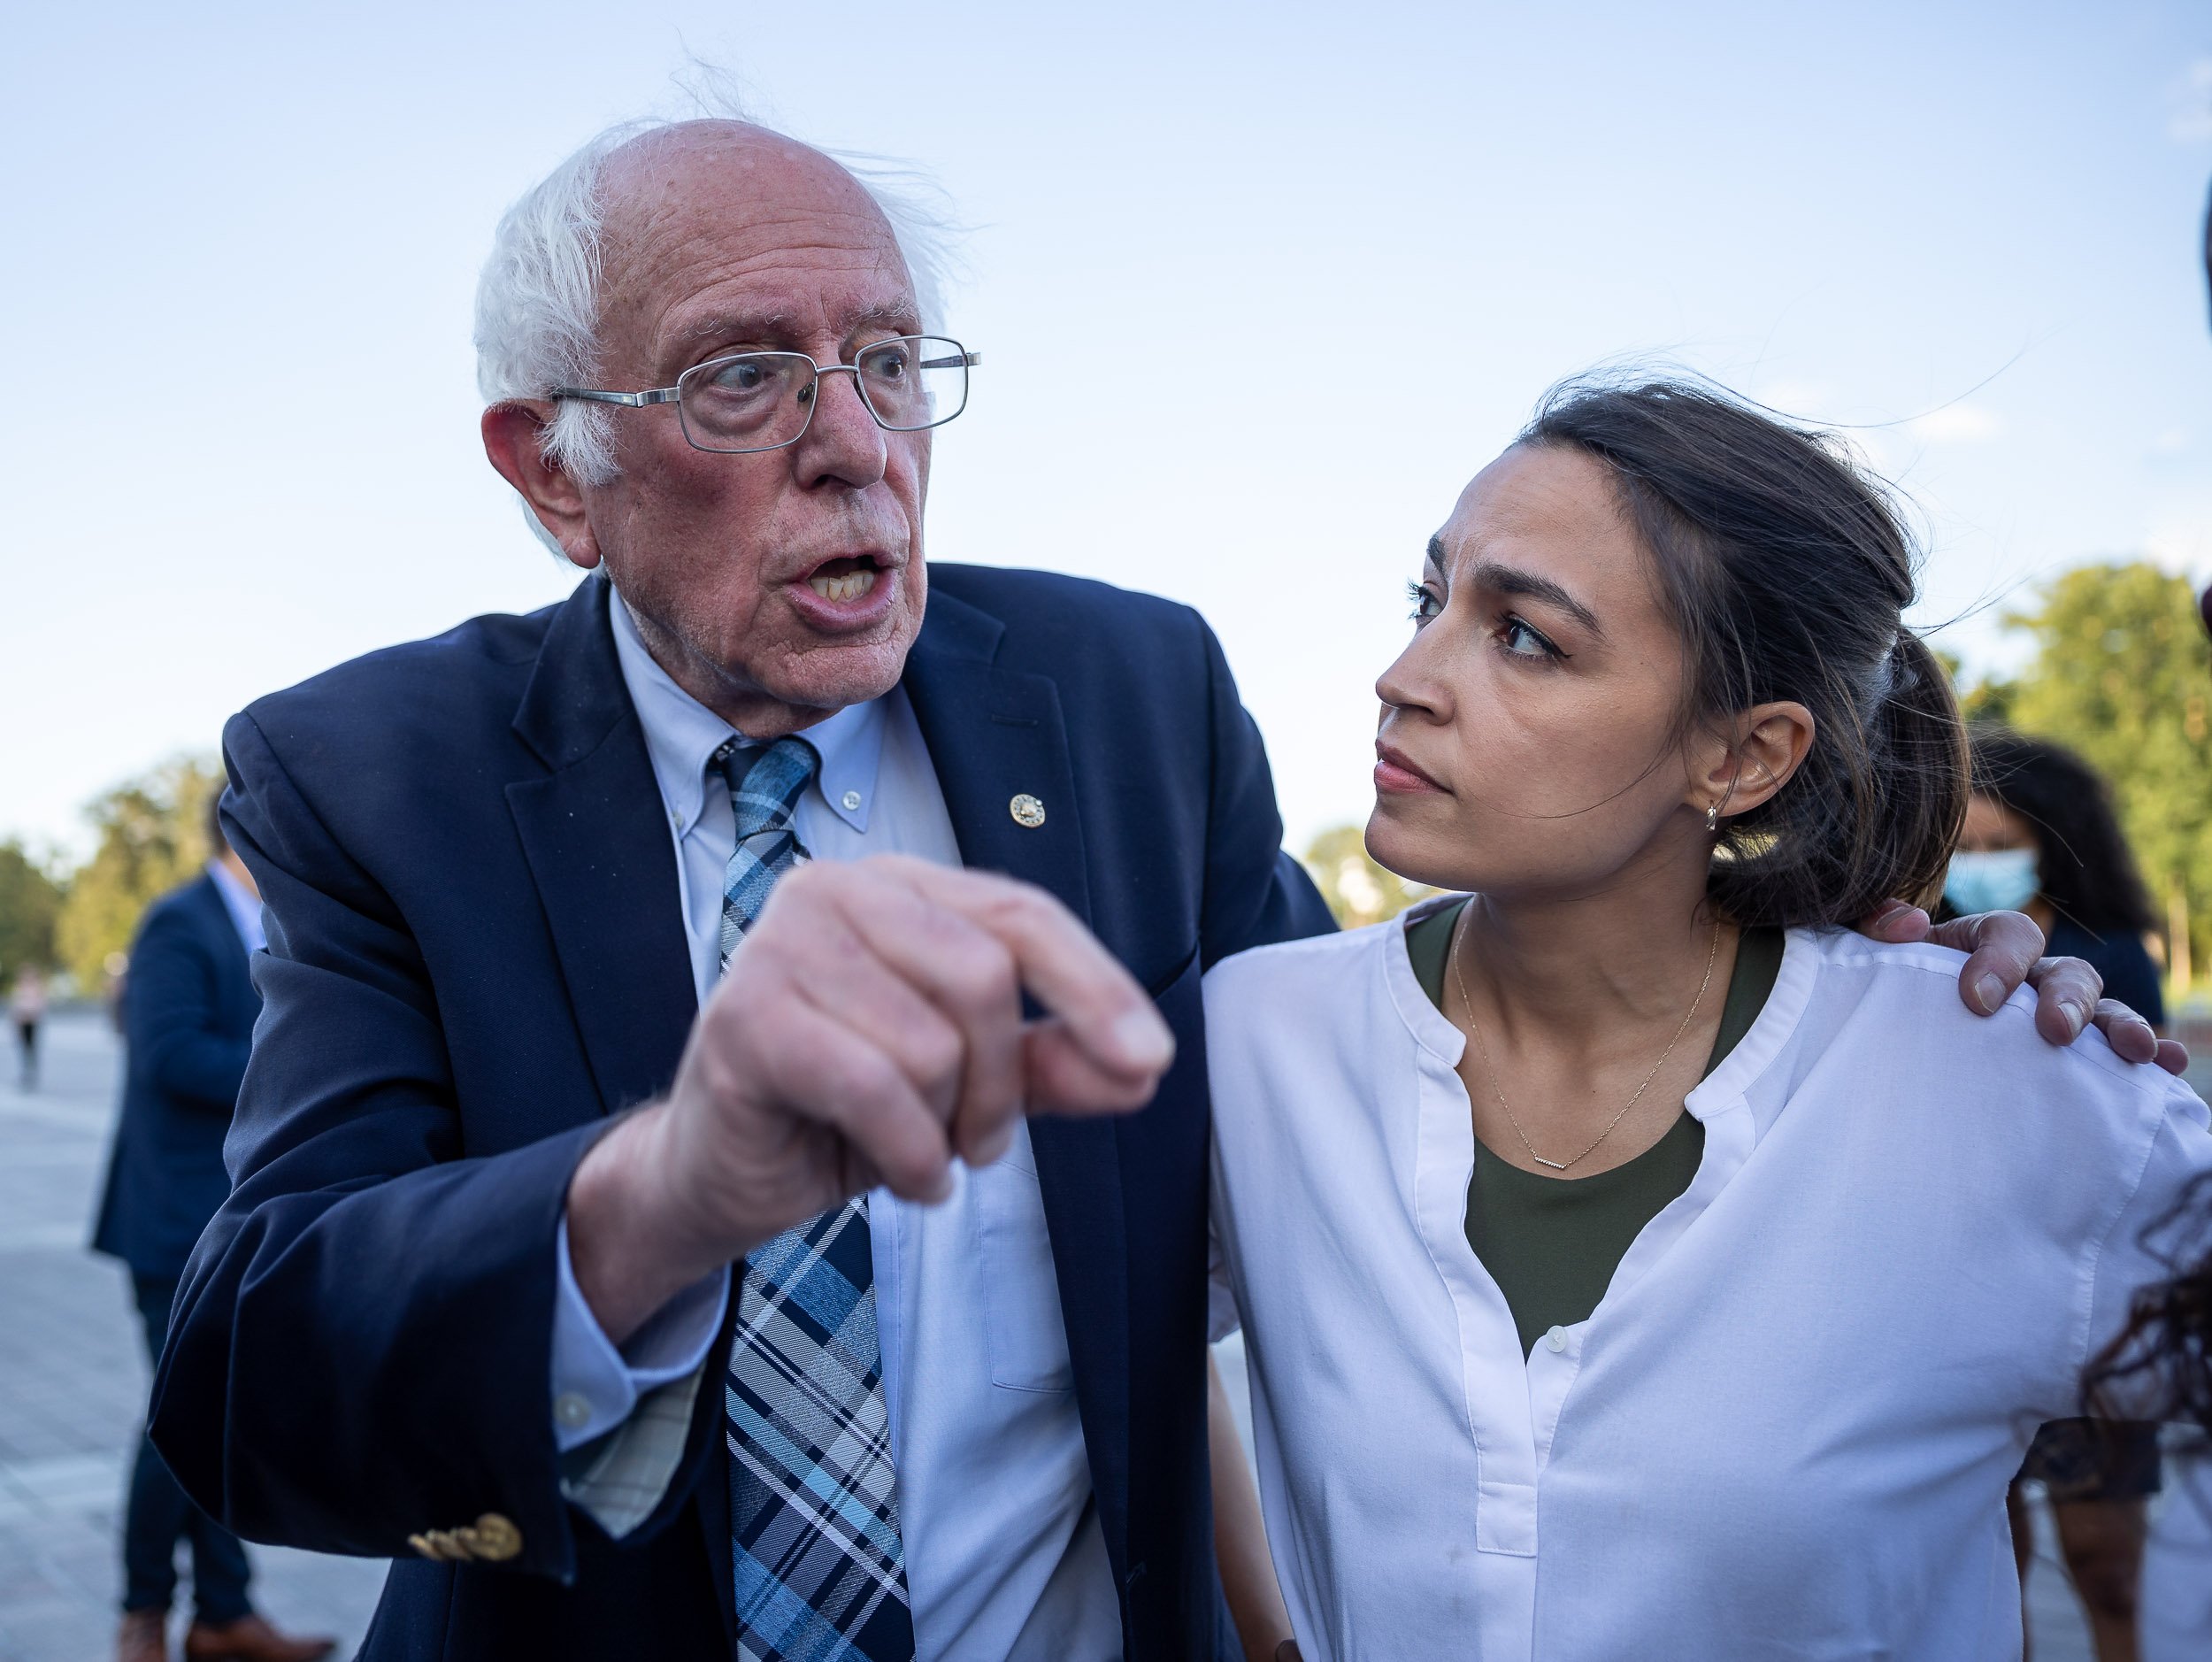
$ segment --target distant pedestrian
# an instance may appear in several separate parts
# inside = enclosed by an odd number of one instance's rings
[[[38,1076],[38,1046],[40,1031],[47,1009],[47,991],[44,978],[37,967],[27,965],[18,972],[9,1002],[9,1014],[17,1034],[19,1054],[19,1083],[26,1093],[36,1089]]]
[[[211,859],[203,875],[153,904],[139,929],[121,1008],[127,1057],[123,1105],[94,1246],[127,1263],[150,1357],[158,1360],[183,1265],[201,1230],[229,1193],[222,1148],[247,1061],[260,1001],[249,976],[250,954],[264,946],[259,898],[254,881],[225,842],[210,803]],[[250,1566],[241,1542],[189,1500],[150,1442],[142,1438],[130,1482],[124,1527],[125,1597],[118,1646],[119,1662],[166,1662],[166,1622],[177,1581],[174,1553],[180,1538],[191,1542],[195,1615],[185,1638],[186,1662],[311,1662],[334,1649],[334,1640],[288,1638],[253,1612],[249,1597]]]
[[[1973,791],[1945,892],[1960,912],[2024,910],[2044,929],[2052,952],[2082,958],[2099,970],[2109,996],[2124,1001],[2160,1030],[2164,1022],[2160,975],[2144,943],[2154,915],[2103,781],[2085,761],[2056,744],[1991,727],[1971,737]],[[2071,1418],[2042,1427],[2007,1497],[2024,1587],[2034,1549],[2021,1486],[2039,1481],[2047,1492],[2067,1571],[2085,1608],[2100,1662],[2131,1662],[2138,1654],[2139,1609],[2149,1499],[2162,1486],[2158,1426]]]

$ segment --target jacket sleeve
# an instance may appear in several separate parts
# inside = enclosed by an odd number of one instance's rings
[[[249,713],[227,728],[226,832],[262,888],[270,939],[258,979],[265,1008],[225,1153],[234,1189],[197,1245],[177,1301],[149,1413],[153,1441],[193,1498],[243,1536],[329,1552],[402,1558],[412,1535],[501,1514],[519,1531],[520,1550],[508,1566],[565,1578],[573,1574],[576,1529],[594,1527],[563,1500],[549,1389],[557,1238],[572,1173],[605,1120],[491,1158],[461,1158],[459,1118],[434,994],[420,953],[392,901],[329,832]],[[639,1528],[650,1535],[680,1508],[688,1485],[676,1481]],[[709,1416],[697,1413],[684,1440],[687,1472],[703,1461]]]
[[[250,1050],[250,1042],[227,1037],[216,1028],[215,966],[183,910],[167,905],[151,914],[133,950],[124,1002],[125,1034],[132,1058],[149,1081],[179,1100],[218,1116],[228,1116],[237,1098]]]
[[[1283,831],[1264,747],[1256,723],[1243,707],[1219,643],[1210,628],[1202,628],[1207,666],[1211,764],[1206,874],[1201,942],[1202,968],[1250,947],[1331,932],[1337,927],[1305,868],[1281,846]]]

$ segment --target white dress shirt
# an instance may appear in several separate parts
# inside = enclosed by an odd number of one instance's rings
[[[1474,1148],[1459,1030],[1422,993],[1398,923],[1240,954],[1208,975],[1205,1019],[1215,1115],[1216,1331],[1244,1320],[1266,1529],[1304,1658],[1442,1657],[1535,1662],[1806,1658],[1967,1662],[2020,1655],[2020,1600],[2002,1498],[2039,1423],[2077,1412],[2084,1363],[2122,1325],[2131,1292],[2162,1273],[2139,1237],[2212,1158],[2204,1104],[2162,1071],[2120,1063],[2095,1033],[2064,1049],[2036,1037],[2028,991],[1985,1020],[1955,996],[1960,955],[1932,946],[1884,947],[1847,933],[1791,931],[1775,988],[1745,1038],[1686,1100],[1706,1138],[1694,1181],[1636,1237],[1593,1316],[1521,1351],[1510,1311],[1463,1231]]]
[[[205,870],[223,900],[234,927],[249,956],[263,950],[266,943],[261,899],[227,868],[219,859],[208,861]]]
[[[941,1205],[910,1204],[879,1189],[868,1200],[879,1327],[909,1587],[919,1658],[1000,1657],[1079,1662],[1120,1655],[1119,1611],[1093,1494],[1041,1195],[1025,1126],[1018,1126],[1009,1154],[987,1169],[955,1168],[956,1193]],[[822,762],[794,815],[799,840],[813,858],[833,860],[894,851],[957,866],[958,843],[923,738],[902,689],[805,729]],[[619,664],[640,719],[677,855],[684,924],[702,1004],[718,979],[723,879],[736,836],[729,789],[706,762],[736,731],[681,689],[650,656],[619,597],[611,610]],[[678,1298],[619,1350],[606,1339],[575,1286],[562,1227],[553,1359],[554,1419],[559,1447],[569,1450],[624,1423],[647,1393],[722,1368],[720,1321],[727,1271]]]

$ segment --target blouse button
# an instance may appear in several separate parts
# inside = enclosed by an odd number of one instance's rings
[[[1545,1335],[1545,1342],[1548,1349],[1555,1353],[1563,1352],[1567,1347],[1567,1335],[1563,1327],[1555,1325]]]

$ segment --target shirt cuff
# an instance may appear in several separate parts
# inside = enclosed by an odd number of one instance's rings
[[[552,1407],[557,1445],[562,1454],[605,1435],[630,1417],[642,1394],[700,1369],[718,1335],[731,1273],[726,1266],[678,1294],[618,1348],[607,1337],[580,1291],[573,1273],[565,1214],[557,1238],[557,1300],[554,1316],[551,1366]]]

